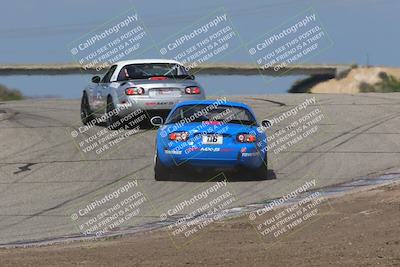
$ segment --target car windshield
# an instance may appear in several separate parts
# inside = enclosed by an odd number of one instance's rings
[[[222,106],[208,105],[201,104],[199,105],[187,105],[179,107],[167,118],[166,124],[171,124],[180,122],[183,123],[211,121],[216,121],[226,123],[230,123],[250,125],[255,125],[256,121],[253,115],[247,109],[239,107],[226,106]]]
[[[166,63],[148,63],[144,64],[132,64],[124,66],[121,70],[118,75],[118,81],[122,81],[134,79],[147,79],[153,77],[166,77],[182,79],[187,79],[187,78],[191,79],[191,77],[184,67],[180,65],[176,64]]]

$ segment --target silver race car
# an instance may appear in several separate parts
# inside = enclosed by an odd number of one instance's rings
[[[138,59],[118,62],[110,67],[106,74],[102,78],[96,75],[92,79],[92,83],[84,89],[81,101],[81,115],[82,123],[86,125],[101,121],[105,122],[107,126],[111,126],[118,120],[136,112],[141,111],[145,113],[147,122],[153,118],[160,116],[166,116],[171,109],[176,103],[187,100],[198,100],[205,99],[205,94],[203,88],[195,81],[195,77],[189,74],[183,65],[178,62],[173,60],[157,59]]]

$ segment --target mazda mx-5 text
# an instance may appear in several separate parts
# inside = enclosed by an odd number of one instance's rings
[[[217,100],[208,100],[186,101],[179,103],[172,109],[164,124],[161,117],[156,118],[153,123],[160,124],[157,134],[154,161],[155,180],[168,180],[175,169],[182,168],[190,169],[190,174],[195,169],[247,170],[258,179],[267,179],[267,139],[265,128],[270,126],[270,122],[266,120],[259,125],[251,108],[242,103],[230,102],[223,99]]]
[[[86,125],[100,118],[105,122],[107,126],[111,126],[119,119],[139,110],[146,114],[146,121],[157,115],[166,116],[173,106],[177,103],[186,100],[205,99],[205,92],[195,80],[194,76],[189,74],[183,65],[178,62],[173,60],[157,59],[138,59],[118,62],[111,66],[103,77],[95,76],[92,79],[92,83],[84,89],[81,101],[81,117],[82,123]]]

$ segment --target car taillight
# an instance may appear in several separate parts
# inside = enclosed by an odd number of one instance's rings
[[[187,132],[174,132],[169,134],[169,139],[175,141],[186,141],[188,139],[189,135],[189,133]]]
[[[198,87],[186,87],[185,89],[185,93],[188,94],[200,94],[201,92],[200,88]]]
[[[252,134],[238,134],[237,137],[237,141],[243,143],[252,143],[256,141],[256,136]]]
[[[152,76],[154,77],[150,77],[149,80],[167,80],[168,78],[169,77],[159,76]]]
[[[132,88],[128,88],[125,90],[125,94],[128,95],[140,95],[144,94],[144,89],[140,87],[130,87]]]

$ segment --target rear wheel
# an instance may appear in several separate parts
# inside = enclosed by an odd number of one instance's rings
[[[164,181],[169,179],[169,175],[170,169],[168,168],[158,159],[157,153],[156,151],[154,158],[154,176],[156,181]]]
[[[142,129],[150,129],[152,128],[152,124],[150,123],[151,115],[150,115],[147,113],[145,113],[145,118],[140,122],[139,127]]]
[[[86,125],[91,121],[95,118],[93,118],[92,112],[90,109],[88,98],[86,93],[83,93],[81,101],[81,109],[80,107],[81,120],[84,125]]]
[[[108,97],[107,102],[106,113],[107,117],[106,122],[107,126],[110,130],[117,129],[118,129],[119,125],[118,124],[118,116],[119,115],[115,114],[115,107],[113,101],[111,97]]]
[[[267,180],[268,178],[268,165],[267,154],[266,152],[263,161],[260,166],[254,172],[254,173],[258,179],[263,180]]]

